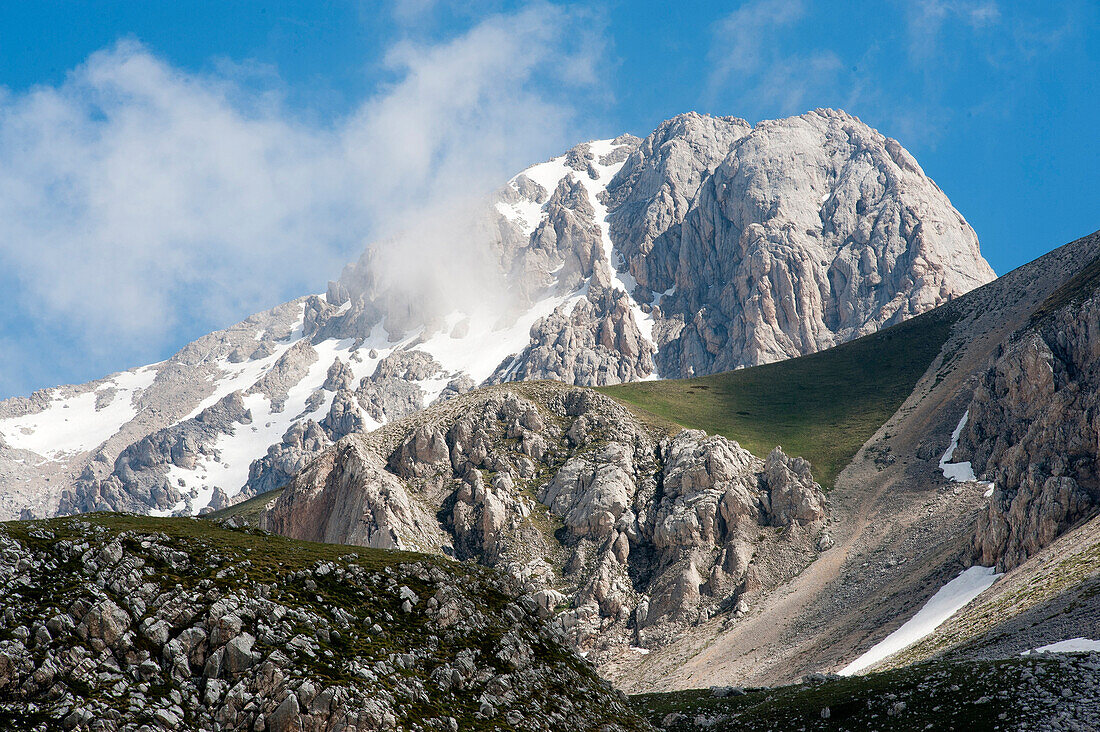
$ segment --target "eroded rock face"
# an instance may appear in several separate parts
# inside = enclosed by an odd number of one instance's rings
[[[424,406],[424,393],[418,384],[412,382],[441,374],[443,369],[430,355],[419,351],[397,351],[379,361],[374,373],[362,380],[355,392],[355,396],[359,404],[371,418],[380,423],[395,420],[419,410]]]
[[[551,379],[584,386],[610,385],[638,380],[653,373],[656,348],[642,334],[632,313],[629,296],[621,290],[605,290],[592,294],[573,305],[563,305],[531,327],[531,344],[514,358],[505,361],[489,381],[493,383],[522,380]]]
[[[801,457],[787,457],[778,446],[768,456],[765,462],[765,478],[769,490],[770,506],[768,511],[772,525],[785,526],[795,523],[805,524],[820,519],[825,513],[820,487],[813,480],[810,463]]]
[[[729,154],[734,145],[753,128],[746,120],[732,117],[715,117],[689,113],[664,121],[626,158],[623,168],[607,187],[606,198],[611,212],[608,218],[610,234],[639,285],[650,293],[663,292],[675,283],[682,225],[702,184]]]
[[[444,554],[450,543],[439,530],[438,523],[410,498],[400,480],[386,470],[383,461],[354,440],[346,440],[324,454],[288,484],[274,506],[264,514],[260,527],[297,539],[335,543],[346,543],[385,549],[413,549]]]
[[[321,426],[311,420],[296,423],[285,433],[281,442],[268,448],[267,456],[252,463],[245,491],[246,495],[256,495],[280,488],[296,474],[307,466],[311,460],[332,444],[332,440]]]
[[[969,408],[969,418],[960,438],[955,460],[971,460],[977,474],[996,483],[989,507],[980,518],[974,544],[977,560],[986,565],[997,563],[1003,570],[1015,567],[1085,517],[1100,509],[1100,362],[1100,298],[1093,296],[1082,302],[1071,302],[1004,346],[979,381]]]
[[[688,430],[671,437],[641,423],[618,403],[593,391],[542,383],[516,387],[500,386],[457,398],[366,436],[352,435],[327,451],[291,483],[263,519],[263,527],[298,538],[441,551],[499,568],[527,581],[544,602],[568,606],[555,619],[574,645],[600,655],[628,643],[659,645],[702,617],[734,606],[740,597],[785,580],[805,562],[785,562],[781,557],[813,555],[826,513],[825,500],[805,461],[788,457],[778,448],[762,461],[725,438]],[[790,527],[780,535],[763,529],[769,526]],[[752,564],[752,556],[781,558]]]

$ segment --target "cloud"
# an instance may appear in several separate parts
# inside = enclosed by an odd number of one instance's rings
[[[402,24],[409,24],[422,21],[435,9],[437,3],[436,0],[397,0],[393,3],[392,12],[395,19]]]
[[[778,31],[793,26],[805,16],[805,8],[801,0],[756,0],[744,4],[715,24],[710,52],[711,68],[706,92],[712,100],[730,93],[743,105],[758,110],[763,114],[784,115],[805,111],[807,101],[819,97],[823,91],[836,89],[838,76],[843,65],[835,53],[829,51],[791,52],[784,46]]]
[[[391,235],[432,208],[444,208],[494,187],[521,166],[560,150],[571,137],[575,106],[590,90],[583,72],[593,52],[577,45],[577,14],[542,4],[486,19],[459,36],[432,44],[398,42],[384,57],[393,81],[346,117],[323,124],[287,109],[282,88],[270,69],[262,70],[263,84],[237,67],[200,75],[175,68],[133,39],[94,54],[61,83],[17,94],[0,90],[0,298],[9,315],[6,337],[32,338],[31,328],[20,330],[14,314],[64,334],[94,362],[126,367],[179,344],[181,327],[192,337],[288,298],[319,290],[372,238]],[[462,256],[440,241],[421,243],[421,257]]]
[[[771,31],[776,28],[789,25],[803,16],[804,8],[801,0],[758,0],[745,3],[737,9],[717,22],[714,30],[719,49],[715,72],[725,78],[732,73],[753,74],[767,63],[774,50],[770,43]]]
[[[921,62],[934,57],[939,53],[939,39],[945,25],[952,22],[960,22],[972,30],[980,30],[997,24],[1001,17],[1000,7],[992,0],[917,0],[905,3],[907,32],[909,37],[909,52],[911,60]]]

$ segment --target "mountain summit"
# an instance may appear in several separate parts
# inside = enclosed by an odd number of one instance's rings
[[[0,514],[9,517],[114,509],[165,515],[196,513],[280,486],[324,449],[350,432],[370,429],[486,383],[548,378],[583,386],[708,374],[816,352],[925,312],[993,279],[970,226],[900,144],[841,111],[818,110],[801,116],[751,125],[742,119],[685,114],[664,122],[644,140],[629,135],[581,144],[512,178],[468,220],[372,246],[322,294],[299,298],[193,342],[165,361],[78,386],[57,387],[0,403]],[[481,281],[410,286],[407,278],[394,276],[390,260],[412,236],[462,237],[474,255],[450,279],[485,278]]]

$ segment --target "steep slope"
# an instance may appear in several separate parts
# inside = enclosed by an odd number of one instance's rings
[[[1015,658],[973,663],[929,663],[884,673],[852,678],[810,676],[800,684],[774,688],[715,687],[709,690],[646,694],[631,698],[636,709],[659,728],[673,732],[711,731],[718,732],[777,732],[794,729],[818,732],[922,730],[965,730],[969,732],[1056,730],[1091,730],[1100,725],[1097,703],[1100,695],[1096,672],[1100,666],[1100,654],[1075,656]]]
[[[109,509],[159,514],[191,514],[214,509],[281,485],[323,450],[349,432],[372,428],[485,383],[548,378],[579,385],[609,385],[652,378],[709,373],[814,352],[931,309],[992,278],[971,229],[902,147],[843,112],[820,110],[797,117],[750,126],[745,120],[685,114],[664,123],[643,141],[630,135],[586,143],[518,174],[481,206],[441,221],[414,222],[398,240],[374,244],[321,295],[301,298],[192,343],[164,362],[81,386],[51,389],[0,404],[0,516],[39,515]],[[422,240],[465,243],[442,268],[402,257]]]
[[[524,580],[573,645],[602,667],[640,656],[687,633],[714,613],[734,611],[743,601],[799,572],[816,554],[827,506],[804,461],[773,449],[763,461],[724,438],[695,431],[668,431],[662,422],[642,422],[613,400],[589,390],[546,381],[483,388],[366,434],[351,434],[316,460],[267,503],[257,519],[260,527],[291,537],[390,548],[412,548],[479,561]]]
[[[1004,575],[991,590],[967,606],[920,642],[888,659],[882,667],[893,667],[934,658],[966,659],[1014,656],[1075,638],[1100,639],[1100,518],[1095,518],[1068,532]]]
[[[152,730],[455,729],[540,730],[648,728],[590,666],[562,646],[555,633],[527,610],[532,600],[498,574],[434,557],[306,543],[226,529],[207,521],[94,515],[83,518],[0,525],[0,725],[5,729]]]

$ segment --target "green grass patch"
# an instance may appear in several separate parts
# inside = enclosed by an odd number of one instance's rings
[[[778,444],[789,454],[801,456],[812,462],[814,475],[825,489],[833,488],[837,476],[859,449],[902,404],[946,342],[954,317],[939,309],[884,330],[819,353],[775,363],[692,379],[638,382],[599,388],[602,392],[625,403],[681,425],[728,437],[762,458]]]
[[[148,534],[161,533],[178,542],[176,546],[184,551],[201,567],[209,553],[217,551],[220,555],[250,561],[245,572],[249,579],[268,582],[273,581],[286,572],[311,567],[316,561],[334,561],[354,554],[357,563],[369,570],[381,570],[400,563],[422,561],[449,569],[456,565],[438,557],[410,552],[374,549],[356,546],[307,542],[249,529],[229,529],[212,521],[195,518],[160,518],[108,512],[99,512],[75,516],[29,522],[8,522],[0,524],[9,535],[35,549],[46,550],[54,540],[35,538],[33,528],[47,527],[57,540],[85,537],[79,526],[81,522],[103,527],[112,535],[129,531]],[[194,579],[205,578],[205,573]]]
[[[213,520],[226,519],[239,516],[247,522],[251,523],[258,518],[266,505],[270,502],[279,498],[284,488],[278,488],[273,490],[260,494],[239,503],[208,514],[202,517]]]

